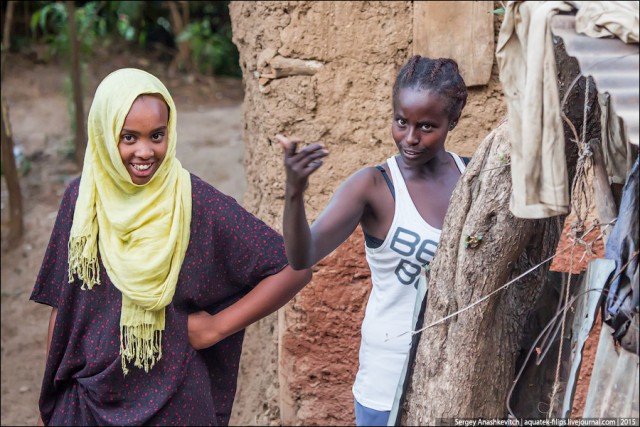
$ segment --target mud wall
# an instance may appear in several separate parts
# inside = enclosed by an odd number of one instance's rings
[[[230,2],[234,42],[239,49],[245,91],[243,117],[247,190],[244,197],[244,207],[281,232],[284,186],[281,150],[274,138],[277,133],[300,136],[308,143],[323,141],[330,153],[323,167],[312,176],[306,196],[307,215],[311,222],[316,218],[340,183],[362,167],[378,164],[397,152],[391,136],[391,89],[396,72],[412,54],[413,2],[299,2],[272,1],[268,2]],[[354,423],[351,387],[357,369],[361,322],[370,286],[368,269],[365,261],[362,235],[359,227],[349,240],[316,266],[313,281],[282,310],[248,328],[241,362],[238,388],[231,423],[243,425],[345,425]],[[472,155],[477,146],[506,114],[495,63],[489,85],[470,89],[470,95],[457,128],[449,134],[448,149],[462,155]],[[267,63],[274,55],[289,60],[315,61],[316,68],[307,73],[301,69],[286,77],[268,79]]]

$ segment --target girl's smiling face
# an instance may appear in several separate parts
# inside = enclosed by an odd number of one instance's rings
[[[168,106],[162,98],[154,95],[141,95],[133,103],[127,115],[120,134],[118,148],[121,158],[134,184],[141,185],[148,183],[160,166],[167,152],[168,146],[168,140],[167,131],[169,115]]]

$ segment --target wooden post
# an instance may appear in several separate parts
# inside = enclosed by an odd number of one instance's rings
[[[12,23],[14,11],[15,1],[9,1],[7,4],[7,9],[5,13],[4,27],[3,29],[2,48],[0,68],[0,80],[4,75],[5,59],[6,53],[10,48],[10,37],[11,31],[10,31]]]
[[[8,242],[11,244],[15,243],[23,234],[23,221],[22,198],[18,172],[13,151],[14,146],[8,112],[4,97],[1,97],[1,118],[0,122],[1,132],[1,140],[0,138],[2,167],[9,195],[9,237]],[[7,3],[7,8],[5,16],[2,43],[3,43],[0,79],[3,79],[4,73],[5,56],[10,47],[10,30],[14,11],[15,1],[11,1]]]
[[[494,8],[494,1],[418,1],[413,3],[413,53],[432,58],[446,57],[455,59],[459,66],[460,72],[467,86],[487,85],[490,79],[494,58],[494,16],[491,12]]]
[[[1,97],[1,137],[0,143],[1,149],[3,174],[5,178],[9,195],[9,225],[10,233],[8,241],[12,244],[16,242],[23,234],[23,222],[22,199],[18,172],[13,151],[13,142],[8,113],[4,97]]]
[[[166,3],[169,8],[172,31],[175,37],[182,33],[189,23],[189,6],[188,2],[170,1],[166,2]],[[169,66],[169,75],[173,76],[178,70],[183,69],[188,72],[193,72],[194,68],[192,65],[190,48],[188,40],[184,40],[178,43],[178,52]],[[177,7],[180,5],[181,10]]]
[[[593,154],[593,162],[594,174],[593,178],[594,194],[598,220],[602,223],[608,223],[617,217],[617,208],[610,185],[599,141],[596,139],[589,140],[589,145]],[[605,244],[612,227],[607,226],[603,231]]]

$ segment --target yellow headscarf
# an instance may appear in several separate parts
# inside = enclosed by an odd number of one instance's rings
[[[145,71],[130,68],[117,70],[106,77],[97,88],[88,119],[88,141],[69,243],[69,281],[73,283],[73,273],[77,274],[84,290],[101,283],[97,256],[98,246],[103,263],[112,282],[123,293],[120,326],[120,348],[124,374],[129,373],[125,364],[133,359],[134,365],[148,372],[161,357],[162,330],[165,326],[165,308],[171,301],[175,292],[177,280],[189,241],[191,214],[191,177],[175,156],[177,136],[176,127],[176,107],[167,89],[160,80]],[[129,110],[138,96],[153,93],[160,94],[169,106],[168,145],[166,156],[150,181],[142,186],[133,183],[118,151],[119,136]]]

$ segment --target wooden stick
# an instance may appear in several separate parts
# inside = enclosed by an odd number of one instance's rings
[[[618,216],[616,204],[612,193],[601,150],[600,143],[597,139],[592,139],[588,142],[593,154],[593,161],[594,175],[593,179],[594,193],[598,218],[601,223],[608,223]],[[604,237],[605,243],[612,228],[608,227],[603,231]]]
[[[324,65],[320,62],[312,60],[305,60],[294,58],[288,58],[280,56],[276,56],[264,62],[265,63],[264,72],[261,73],[260,78],[273,79],[298,75],[305,75],[309,76],[313,75]]]
[[[7,108],[4,97],[1,98],[1,120],[0,124],[1,136],[0,142],[2,167],[9,195],[9,244],[15,244],[23,234],[24,229],[21,188],[19,180],[19,176],[13,151],[14,146]]]

